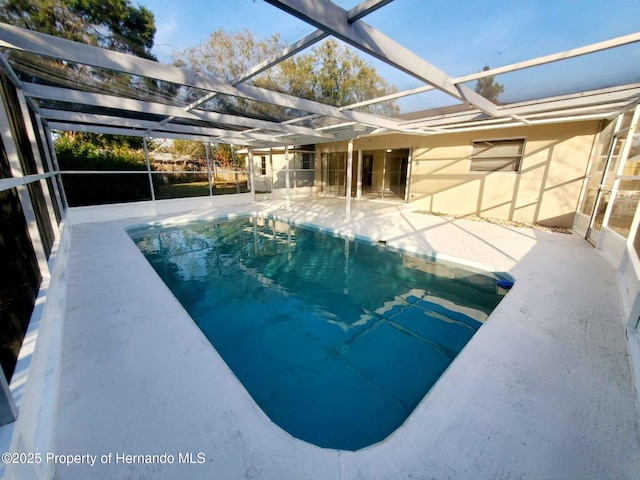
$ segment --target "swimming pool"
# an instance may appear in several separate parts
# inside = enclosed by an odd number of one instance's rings
[[[384,440],[403,423],[503,297],[494,275],[470,270],[358,240],[352,240],[266,218],[248,217],[168,226],[154,226],[131,229],[129,235],[266,415],[291,435],[322,447],[357,450]]]

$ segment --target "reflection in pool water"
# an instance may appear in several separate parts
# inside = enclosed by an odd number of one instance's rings
[[[495,277],[386,248],[264,218],[242,218],[186,224],[181,226],[136,228],[129,231],[134,241],[260,407],[278,425],[295,437],[322,447],[355,450],[379,442],[398,429],[500,301]]]

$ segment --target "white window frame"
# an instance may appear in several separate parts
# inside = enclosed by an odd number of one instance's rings
[[[302,156],[301,167],[304,170],[313,170],[314,168],[315,152],[310,152],[304,151],[306,152],[302,152]],[[305,157],[307,160],[307,164],[305,167]]]
[[[469,160],[469,169],[470,173],[494,173],[498,172],[507,173],[520,173],[524,156],[526,149],[526,137],[510,137],[508,138],[491,138],[475,139],[471,141]],[[522,147],[520,155],[513,155],[503,156],[504,159],[508,158],[517,159],[516,168],[514,169],[482,169],[474,168],[474,161],[481,163],[483,159],[480,157],[474,157],[474,149],[477,144],[495,142],[513,142],[518,141],[522,142]],[[500,156],[496,156],[494,157],[487,157],[487,159],[500,158]]]
[[[267,160],[266,155],[261,155],[260,160],[260,172],[261,176],[263,176],[267,175]]]

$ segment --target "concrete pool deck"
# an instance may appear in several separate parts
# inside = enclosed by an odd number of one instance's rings
[[[67,294],[63,336],[60,384],[53,442],[57,454],[113,455],[110,462],[56,467],[56,480],[135,478],[172,479],[469,479],[637,479],[640,475],[639,403],[632,376],[615,269],[583,239],[570,235],[434,216],[412,211],[407,205],[370,201],[353,201],[351,221],[344,218],[344,199],[310,198],[291,202],[291,210],[279,201],[148,218],[73,225],[67,272]],[[345,235],[363,236],[399,247],[505,271],[514,276],[517,283],[401,428],[380,444],[355,452],[322,449],[295,439],[275,425],[260,410],[123,230],[130,225],[164,220],[181,221],[231,213],[259,213],[333,229]],[[147,464],[115,462],[118,454],[135,455],[172,454],[175,462]],[[193,453],[193,463],[179,463],[179,454]]]

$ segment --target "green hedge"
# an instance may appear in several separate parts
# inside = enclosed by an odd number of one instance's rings
[[[114,142],[105,141],[104,137],[88,138],[77,136],[72,137],[60,136],[55,143],[56,155],[61,170],[94,171],[146,171],[147,167],[143,151],[132,148],[126,141]],[[62,179],[69,206],[82,206],[150,200],[151,194],[148,175],[140,174],[63,174]]]

